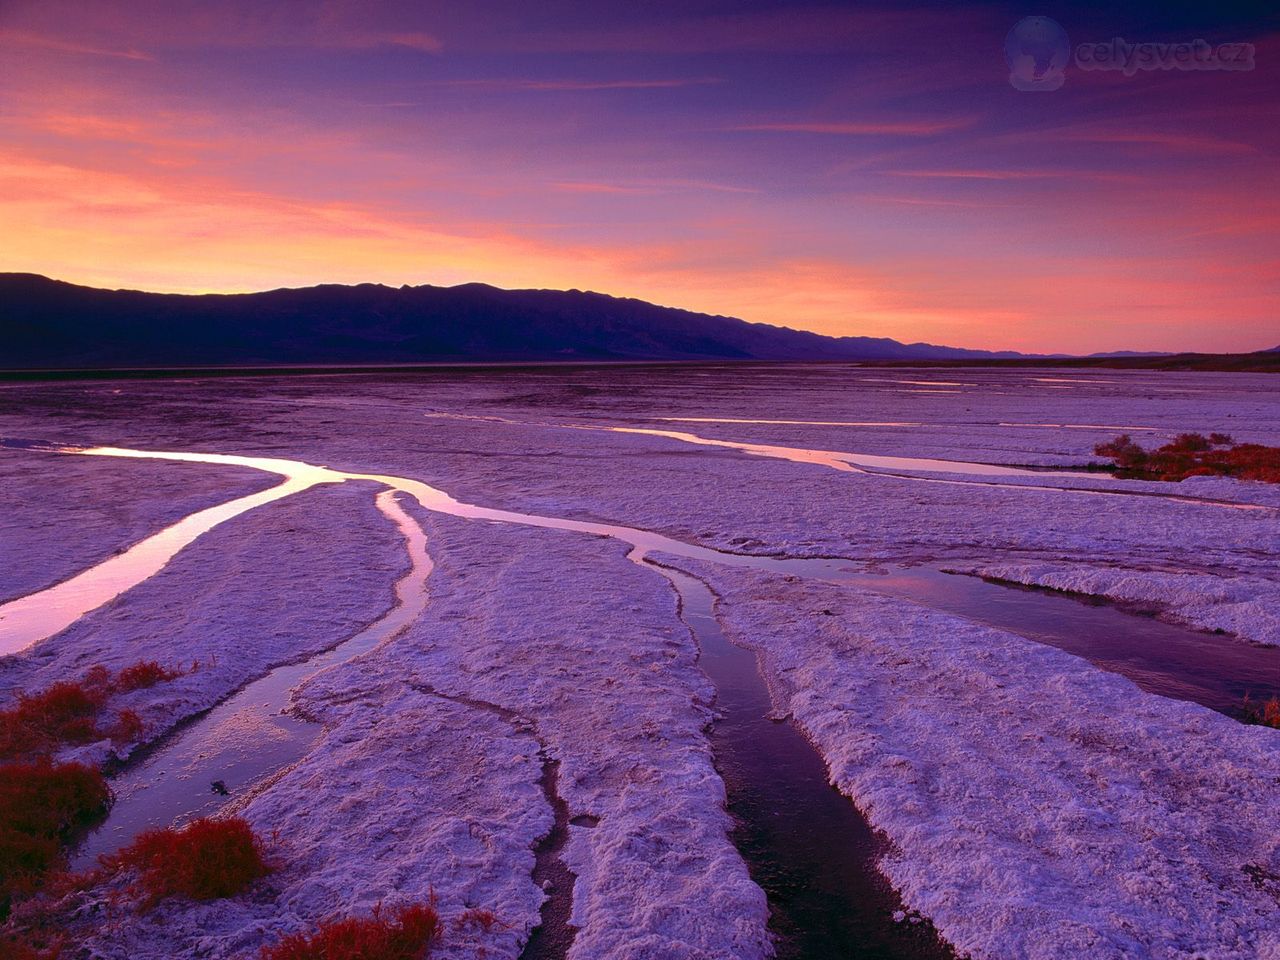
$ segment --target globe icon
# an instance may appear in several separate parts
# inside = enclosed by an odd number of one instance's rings
[[[1031,16],[1018,21],[1009,32],[1004,43],[1005,57],[1010,70],[1010,83],[1017,89],[1027,91],[1050,91],[1059,89],[1065,81],[1065,69],[1072,53],[1066,31],[1054,20],[1041,16]]]

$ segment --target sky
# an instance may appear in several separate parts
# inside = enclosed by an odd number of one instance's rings
[[[457,284],[592,290],[826,333],[1042,352],[1133,350],[1246,351],[1280,344],[1280,7],[1197,2],[882,5],[684,0],[680,2],[355,2],[0,0],[0,270],[33,272],[88,285],[182,292],[246,291],[320,283]],[[1076,49],[1105,41],[1253,45],[1253,70],[1084,70],[1072,58],[1060,90],[1015,90],[1003,48],[1011,27],[1031,14],[1055,19]]]

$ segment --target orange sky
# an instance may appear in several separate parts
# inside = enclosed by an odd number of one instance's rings
[[[145,1],[120,9],[59,1],[0,5],[0,53],[7,67],[0,97],[0,269],[35,272],[80,283],[171,291],[241,291],[324,282],[460,283],[588,289],[829,333],[883,336],[975,347],[1082,352],[1115,349],[1249,350],[1280,345],[1280,207],[1275,40],[1257,36],[1259,68],[1247,74],[1075,75],[1053,95],[1012,90],[1000,52],[1006,14],[799,7],[781,20],[773,7],[714,17],[694,4],[658,23],[621,10],[587,30],[570,14],[529,22],[522,6],[463,13],[417,5],[252,5],[211,1],[195,13]],[[1082,39],[1108,37],[1106,20],[1067,28]],[[930,50],[920,37],[972,37]],[[901,51],[929,57],[930,70],[919,71]]]

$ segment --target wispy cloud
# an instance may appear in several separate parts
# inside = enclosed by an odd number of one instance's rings
[[[551,188],[559,192],[572,193],[597,194],[639,194],[654,193],[654,189],[619,184],[598,182],[569,181],[551,183]]]
[[[975,121],[971,117],[942,120],[862,121],[842,122],[773,122],[740,125],[728,128],[733,131],[786,132],[832,135],[867,136],[935,136],[972,126]]]
[[[649,179],[624,182],[578,181],[556,181],[551,184],[552,188],[560,192],[571,193],[635,195],[655,194],[682,191],[706,191],[716,193],[747,194],[760,194],[758,189],[701,180],[669,179]]]
[[[434,34],[422,31],[377,30],[360,27],[339,28],[323,21],[286,28],[270,18],[236,20],[217,33],[209,32],[208,23],[195,16],[185,29],[173,30],[157,29],[134,11],[129,11],[108,39],[119,39],[123,36],[141,37],[147,42],[147,52],[133,47],[85,42],[75,29],[54,31],[47,28],[37,30],[0,29],[0,47],[21,46],[72,54],[138,61],[155,61],[163,51],[193,46],[233,48],[312,47],[323,49],[371,50],[390,46],[434,54],[444,51],[444,43]]]
[[[443,44],[440,39],[430,34],[422,32],[372,34],[362,38],[363,42],[372,45],[382,43],[430,53],[440,53],[443,49]]]
[[[68,39],[24,31],[0,29],[0,47],[9,45],[32,47],[65,53],[139,61],[149,61],[155,59],[150,55],[134,48],[121,49],[76,42]]]
[[[1148,147],[1160,152],[1170,151],[1214,155],[1256,155],[1261,151],[1254,145],[1205,134],[1190,134],[1183,131],[1172,132],[1113,127],[1081,126],[1048,131],[1039,136],[1056,141],[1135,147]]]
[[[1029,181],[1059,179],[1082,179],[1118,182],[1130,182],[1140,178],[1135,175],[1112,171],[1090,170],[1079,170],[1067,168],[1055,169],[990,169],[899,169],[883,171],[890,176],[908,178],[996,181]]]
[[[443,81],[439,84],[444,86],[480,89],[544,91],[589,91],[645,89],[668,89],[722,83],[723,79],[712,77],[688,77],[690,78],[597,80],[589,79],[529,79],[517,78],[461,79]]]
[[[989,202],[968,201],[952,199],[896,196],[870,195],[856,198],[863,201],[908,206],[970,208],[968,209],[989,209],[994,205]]]
[[[628,17],[622,22],[609,23],[607,17],[588,27],[575,22],[556,27],[490,32],[485,41],[496,49],[557,53],[564,52],[679,54],[738,52],[766,53],[771,52],[798,53],[901,50],[918,53],[924,36],[953,35],[972,30],[974,15],[971,11],[922,6],[899,10],[863,6],[858,8],[813,4],[719,13],[670,9],[666,15],[647,18]]]

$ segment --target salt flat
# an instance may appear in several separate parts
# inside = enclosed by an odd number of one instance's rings
[[[623,525],[739,556],[841,558],[860,574],[923,563],[1152,605],[1190,628],[1227,631],[1222,643],[1280,643],[1280,492],[1225,479],[1150,484],[1098,475],[975,475],[966,463],[1071,468],[1090,462],[1094,444],[1125,431],[1152,445],[1186,431],[1232,433],[1238,440],[1280,444],[1280,384],[1264,375],[883,370],[725,365],[438,370],[418,374],[24,384],[0,391],[0,436],[61,445],[285,458],[344,472],[419,480],[469,504],[556,519]],[[87,894],[76,931],[104,957],[235,956],[325,916],[436,891],[446,923],[470,908],[493,909],[501,925],[456,928],[445,943],[450,955],[519,956],[547,895],[571,909],[571,957],[764,957],[770,950],[764,881],[735,847],[710,734],[718,703],[671,585],[613,538],[442,515],[400,493],[397,500],[425,532],[432,562],[424,614],[374,649],[305,676],[285,703],[316,728],[296,761],[234,790],[229,804],[266,834],[279,827],[278,870],[247,900],[196,907],[168,904],[145,919],[93,920],[110,891]],[[1280,956],[1275,936],[1280,850],[1273,839],[1280,733],[1143,691],[1115,673],[1031,640],[855,586],[676,556],[658,556],[710,584],[727,637],[758,652],[777,716],[789,715],[826,759],[833,782],[885,838],[881,867],[901,898],[962,952],[984,958]],[[347,479],[255,508],[199,536],[154,576],[24,652],[0,659],[0,687],[6,700],[101,664],[204,662],[207,667],[132,697],[153,742],[280,664],[308,660],[386,613],[407,567],[401,534],[374,505],[377,483]],[[265,488],[279,479],[245,468],[0,448],[0,539],[24,559],[0,568],[0,598],[40,591],[204,507]],[[955,461],[954,468],[844,468],[745,452],[733,443]],[[577,880],[543,892],[533,878],[560,801],[572,821],[559,859]],[[79,752],[96,759],[130,749],[103,743]],[[614,429],[691,433],[700,442]],[[549,762],[559,771],[554,796],[544,785]],[[901,957],[918,949],[904,929]]]

